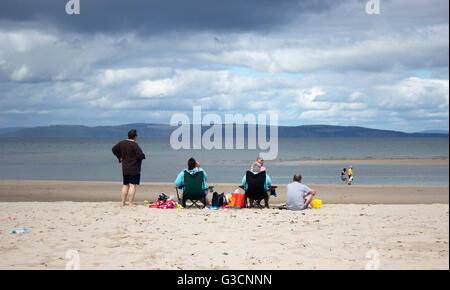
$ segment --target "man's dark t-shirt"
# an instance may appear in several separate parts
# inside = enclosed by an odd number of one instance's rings
[[[122,167],[123,175],[136,175],[140,174],[141,170],[141,164],[143,159],[145,159],[145,155],[137,143],[133,141],[127,140],[123,140],[114,146],[112,149],[113,154],[120,160],[122,157]]]

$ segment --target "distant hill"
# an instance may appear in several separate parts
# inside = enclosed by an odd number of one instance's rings
[[[23,127],[13,127],[9,128],[0,128],[0,137],[3,133],[4,134],[11,132],[13,132],[18,131],[26,128]]]
[[[162,137],[168,137],[173,130],[174,129],[167,125],[147,124],[126,124],[128,125],[90,127],[78,125],[55,125],[42,127],[24,128],[15,131],[11,131],[1,134],[0,132],[0,137],[12,137],[35,138],[121,138],[126,137],[127,133],[130,129],[136,129],[141,137],[153,138]]]
[[[175,128],[161,124],[149,124],[140,123],[115,126],[103,126],[91,127],[75,125],[57,125],[41,127],[27,128],[16,128],[0,129],[0,138],[104,138],[125,138],[127,133],[131,129],[136,129],[141,138],[168,138]],[[372,129],[363,127],[316,125],[306,125],[302,126],[279,126],[279,138],[412,138],[416,137],[425,138],[448,138],[449,134],[433,133],[408,133],[396,131]],[[202,132],[206,131],[209,127],[202,127]],[[247,125],[245,125],[243,130],[247,131]]]
[[[420,133],[407,133],[398,131],[374,129],[355,126],[339,126],[317,125],[305,125],[307,126],[287,127],[279,127],[279,136],[286,138],[391,138],[419,138],[437,137],[448,138],[448,134]]]

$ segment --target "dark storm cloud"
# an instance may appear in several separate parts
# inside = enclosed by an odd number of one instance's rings
[[[97,32],[107,33],[114,32],[134,31],[144,34],[155,34],[174,31],[197,30],[232,31],[257,31],[271,30],[307,13],[327,11],[343,1],[337,0],[285,0],[281,1],[267,0],[170,0],[163,1],[121,0],[80,0],[81,6],[81,15],[66,15],[65,10],[66,0],[3,0],[0,9],[0,20],[11,22],[48,24],[57,25],[60,29],[86,33]]]
[[[152,123],[167,123],[175,112],[192,112],[192,104],[201,104],[205,111],[224,113],[280,111],[280,124],[288,125],[311,124],[337,124],[412,131],[431,129],[448,129],[449,84],[448,79],[448,0],[381,0],[381,15],[368,15],[365,10],[366,0],[318,0],[314,1],[270,0],[158,0],[81,0],[81,15],[67,15],[65,11],[66,0],[0,0],[0,127],[9,127],[60,124],[76,124],[91,125],[147,122]]]

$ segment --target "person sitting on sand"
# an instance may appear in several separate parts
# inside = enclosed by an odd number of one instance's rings
[[[252,166],[251,170],[250,171],[255,175],[263,171],[261,169],[261,165],[259,162],[255,162]],[[271,179],[267,173],[266,175],[266,181],[264,186],[266,191],[268,191],[271,185]],[[246,176],[245,174],[242,180],[242,185],[243,185],[245,190],[247,190],[248,186],[246,178]]]
[[[260,166],[260,172],[262,172],[266,171],[266,168],[262,165],[264,165],[264,159],[262,157],[258,157],[255,162],[259,164]],[[253,165],[250,169],[250,171],[253,171]]]
[[[181,189],[181,196],[183,192],[182,187],[185,185],[184,180],[184,172],[187,172],[192,175],[199,171],[204,173],[203,174],[204,178],[203,177],[202,189],[204,190],[206,203],[209,204],[208,197],[207,199],[208,191],[208,187],[206,182],[207,180],[207,175],[203,168],[200,167],[200,163],[195,160],[194,158],[190,158],[188,161],[188,168],[184,170],[181,171],[178,175],[175,181],[175,185],[179,188]]]
[[[340,177],[341,181],[340,183],[342,184],[346,183],[347,179],[346,174],[346,168],[342,169]]]
[[[287,185],[286,204],[286,208],[290,210],[302,210],[307,208],[311,202],[313,198],[317,193],[316,191],[301,183],[303,177],[299,174],[295,174],[293,178],[293,182]]]
[[[136,142],[138,136],[136,130],[130,130],[128,133],[128,139],[122,141],[115,145],[112,149],[113,154],[117,157],[120,163],[122,163],[123,182],[122,193],[121,197],[122,197],[121,207],[125,206],[127,196],[129,196],[129,207],[135,207],[134,202],[133,204],[136,191],[136,186],[140,184],[141,162],[146,158],[144,154],[139,146]]]

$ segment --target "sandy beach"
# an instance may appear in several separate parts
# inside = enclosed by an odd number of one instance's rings
[[[363,269],[371,265],[378,265],[380,269],[449,269],[449,219],[448,186],[434,187],[311,185],[319,190],[318,197],[325,203],[321,209],[310,209],[300,212],[291,212],[274,207],[270,209],[178,210],[149,209],[143,202],[144,198],[153,202],[161,191],[171,193],[172,185],[163,183],[145,183],[139,188],[137,198],[138,208],[119,208],[120,182],[14,181],[0,181],[0,269],[64,269],[70,260],[66,256],[67,251],[75,249],[80,256],[80,269]],[[283,204],[285,196],[285,187],[280,185],[279,197],[271,200],[272,205]],[[217,192],[235,190],[235,184],[215,184]],[[12,229],[30,229],[28,234],[11,234]]]
[[[272,209],[262,210],[172,210],[150,209],[142,205],[133,209],[128,208],[120,209],[117,203],[76,203],[70,202],[26,203],[0,203],[1,220],[0,225],[0,269],[65,269],[68,260],[65,256],[68,250],[75,250],[79,253],[81,269],[363,269],[377,257],[380,269],[449,269],[449,205],[325,205],[320,209],[312,209],[301,212],[291,212]],[[10,230],[24,226],[31,232],[23,235],[11,235]],[[7,219],[11,214],[16,219],[12,221]],[[366,256],[376,252],[378,256]]]

